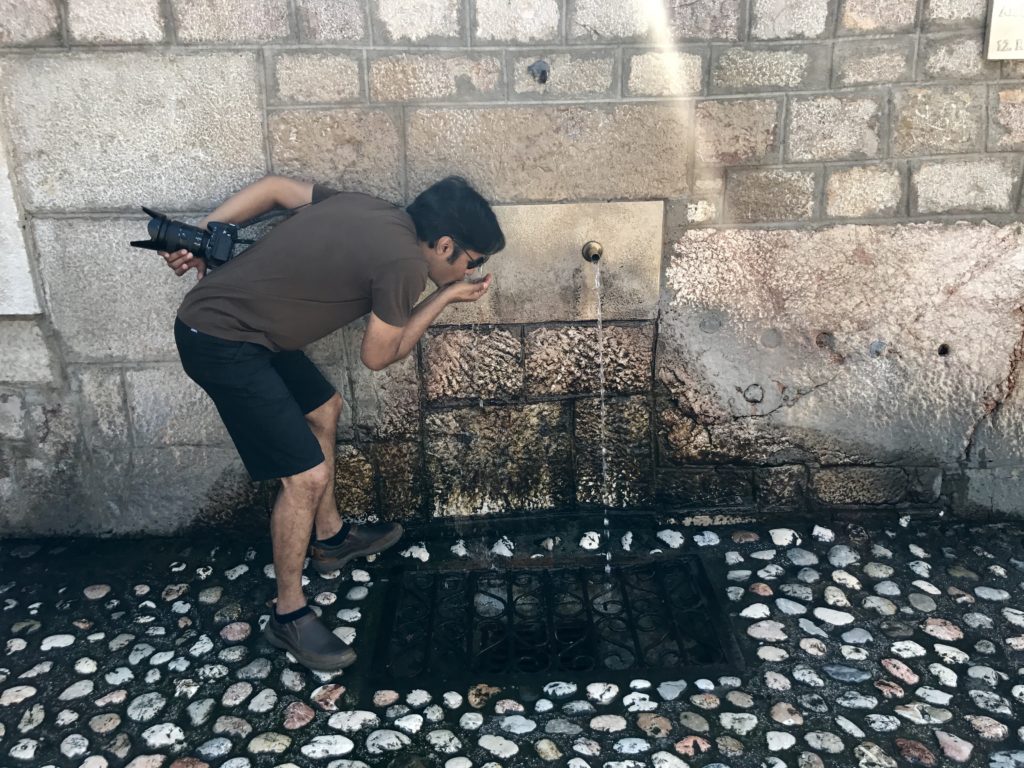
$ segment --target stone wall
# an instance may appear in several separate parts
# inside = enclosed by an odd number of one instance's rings
[[[271,171],[407,201],[442,174],[464,173],[524,231],[574,232],[558,247],[520,250],[478,315],[451,312],[407,361],[379,374],[358,365],[358,326],[316,344],[312,354],[344,395],[337,484],[345,510],[414,519],[611,506],[788,515],[936,510],[976,516],[1024,512],[1024,397],[1017,385],[1024,344],[1024,231],[1020,228],[1024,103],[1024,65],[983,59],[985,0],[262,0],[20,0],[0,9],[0,533],[163,532],[245,518],[262,524],[271,488],[250,485],[212,408],[176,365],[170,320],[189,284],[126,242],[141,235],[141,203],[193,221],[239,187]],[[664,201],[663,242],[655,244],[659,296],[649,305],[613,270],[604,279],[618,313],[604,326],[608,400],[601,419],[593,299],[576,242],[610,201]],[[558,283],[541,279],[556,257],[573,260]],[[609,482],[601,481],[602,435],[608,447]]]

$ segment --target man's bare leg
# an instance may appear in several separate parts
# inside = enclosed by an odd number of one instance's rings
[[[335,494],[335,451],[337,424],[343,405],[343,400],[336,392],[326,403],[306,415],[306,419],[321,447],[329,473],[329,481],[316,510],[315,521],[315,532],[317,540],[325,540],[339,532],[343,523],[337,508]]]
[[[324,462],[309,470],[282,479],[282,487],[275,501],[271,521],[271,530],[278,595],[276,611],[280,615],[298,610],[307,604],[302,588],[302,570],[315,514],[328,486],[333,484],[333,473]]]

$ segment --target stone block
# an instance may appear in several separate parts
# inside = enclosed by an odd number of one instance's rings
[[[615,52],[607,49],[585,50],[553,53],[537,51],[520,54],[509,54],[512,70],[510,74],[512,98],[528,100],[545,99],[612,98],[618,95],[619,89],[617,58]],[[533,74],[539,61],[549,66],[543,83],[541,76]]]
[[[260,88],[255,56],[250,53],[208,53],[180,54],[107,52],[42,55],[4,60],[0,82],[0,100],[23,206],[31,212],[137,208],[143,203],[159,210],[192,210],[213,208],[235,191],[266,172],[263,144]],[[155,120],[154,113],[169,102],[178,106]],[[215,162],[196,162],[196,157],[215,158]]]
[[[292,51],[277,51],[270,54],[270,78],[268,100],[273,103],[315,103],[348,102],[363,99],[362,55],[357,52],[329,51],[319,50],[315,53]]]
[[[805,466],[781,466],[754,470],[754,477],[756,493],[756,502],[760,508],[801,506],[805,500],[808,481],[808,472]]]
[[[48,313],[60,338],[66,359],[71,362],[107,361],[178,360],[173,338],[173,320],[182,298],[194,282],[192,274],[178,279],[155,252],[132,249],[128,242],[145,236],[145,220],[131,219],[35,219],[34,234],[40,256],[40,271],[48,302]],[[82,253],[102,253],[104,258],[82,258]],[[122,265],[112,278],[111,265]]]
[[[529,43],[555,41],[559,39],[561,31],[561,9],[559,0],[529,0],[514,3],[510,0],[476,0],[473,29],[473,39],[478,42]]]
[[[568,15],[568,35],[571,40],[585,39],[606,42],[610,39],[629,40],[653,39],[661,41],[666,37],[672,40],[713,40],[734,41],[739,39],[743,14],[742,3],[737,0],[697,0],[685,3],[671,3],[666,7],[651,4],[643,0],[626,0],[620,3],[609,3],[602,0],[570,0]]]
[[[751,475],[749,470],[726,468],[717,469],[708,468],[676,470],[661,470],[656,473],[656,494],[657,504],[683,508],[702,508],[748,506],[752,503],[753,495]]]
[[[371,0],[371,17],[375,42],[389,44],[424,44],[462,42],[464,32],[463,3],[459,0],[423,0],[414,4],[401,0]]]
[[[705,63],[705,56],[700,52],[673,50],[672,51],[636,52],[629,55],[624,64],[628,73],[624,77],[626,93],[632,96],[683,96],[701,94],[703,90]]]
[[[599,298],[602,318],[606,320],[652,319],[656,316],[661,267],[663,207],[661,202],[589,203],[523,206],[497,206],[496,213],[508,243],[507,248],[488,262],[486,269],[495,277],[491,290],[479,301],[448,306],[439,320],[447,324],[492,323],[534,323],[597,320]],[[598,269],[582,258],[581,247],[591,239],[601,243],[605,251],[600,261],[601,292],[597,288]]]
[[[651,448],[651,429],[650,408],[646,396],[606,400],[603,415],[599,399],[580,399],[575,402],[576,499],[578,504],[596,505],[615,508],[635,508],[649,506],[653,500],[653,464]]]
[[[177,365],[171,364],[125,372],[128,406],[136,442],[140,445],[166,446],[177,445],[184,446],[207,445],[227,447],[232,444],[212,401]]]
[[[899,168],[888,165],[870,165],[829,169],[826,182],[826,217],[834,218],[888,217],[897,215],[902,211],[903,193],[903,175]]]
[[[987,11],[987,0],[925,0],[923,12],[923,27],[928,30],[957,27],[979,27],[984,25]]]
[[[791,99],[790,103],[787,142],[787,157],[789,161],[863,159],[878,158],[882,152],[881,119],[883,111],[882,96],[872,95],[841,97],[828,96]]]
[[[984,119],[986,92],[983,86],[969,87],[930,87],[893,89],[891,152],[895,157],[928,154],[965,153],[983,150],[985,139]]]
[[[419,517],[424,505],[424,488],[422,467],[423,457],[419,443],[399,443],[384,442],[370,444],[369,451],[380,486],[380,502],[378,516],[384,520],[414,520]]]
[[[879,83],[883,84],[914,79],[915,42],[913,38],[904,38],[862,40],[841,40],[836,42],[833,55],[833,85],[840,87]]]
[[[31,451],[33,456],[41,458],[55,466],[74,463],[80,455],[82,437],[80,432],[79,415],[75,404],[65,401],[47,400],[28,407],[27,412],[30,433],[32,437]]]
[[[420,427],[419,385],[414,354],[380,371],[372,371],[360,363],[359,348],[366,323],[365,319],[345,327],[342,332],[347,347],[348,373],[350,380],[354,426],[360,438],[372,440],[397,440],[418,438]],[[343,374],[340,370],[332,379],[336,380]]]
[[[283,41],[291,37],[288,0],[263,0],[256,4],[243,0],[170,0],[177,38],[179,43],[242,43]]]
[[[826,0],[806,0],[800,3],[792,3],[787,0],[752,0],[751,11],[752,16],[751,39],[758,40],[809,38],[825,37],[831,28],[830,3]]]
[[[296,0],[296,12],[299,40],[303,42],[361,42],[367,39],[366,7],[361,0]]]
[[[1021,336],[1020,296],[1024,294],[1024,232],[1016,225],[922,223],[905,225],[845,225],[816,229],[689,229],[669,246],[656,360],[657,386],[671,395],[658,410],[660,459],[679,463],[712,461],[775,464],[957,466],[981,422],[1010,377]],[[999,429],[1006,437],[978,442],[991,462],[998,447],[1003,465],[1021,466],[1018,455],[1002,447],[1019,443],[1021,410],[1009,410]],[[747,393],[755,383],[761,392]]]
[[[630,104],[614,106],[553,106],[446,109],[421,108],[407,111],[407,162],[410,192],[414,194],[453,172],[465,175],[491,202],[514,202],[675,197],[686,193],[688,164],[683,150],[690,137],[691,112],[683,105]],[[566,173],[567,166],[576,170]]]
[[[912,503],[932,504],[938,502],[941,497],[944,473],[941,469],[933,467],[911,467],[906,469],[909,482],[907,498]]]
[[[67,459],[58,461],[32,456],[16,456],[13,461],[13,472],[2,486],[13,487],[14,506],[5,506],[4,515],[0,517],[0,536],[49,536],[76,533],[101,534],[106,532],[106,527],[98,520],[109,514],[109,509],[98,511],[89,505],[81,490],[81,466]]]
[[[116,44],[121,43],[155,43],[164,41],[166,35],[160,0],[68,0],[67,12],[69,38],[72,43]]]
[[[33,384],[48,384],[55,381],[55,362],[37,323],[32,320],[0,320],[0,383]]]
[[[772,169],[768,170],[733,170],[729,172],[726,190],[725,219],[737,222],[808,220],[814,217],[817,182],[817,175],[815,171]]]
[[[653,329],[650,325],[636,326],[615,326],[603,325],[603,344],[599,346],[597,328],[574,326],[530,329],[526,334],[525,357],[527,394],[534,396],[600,393],[602,384],[600,376],[602,363],[604,368],[604,388],[607,393],[640,393],[650,389],[653,342]]]
[[[944,35],[929,35],[921,37],[919,59],[919,79],[950,80],[960,81],[998,79],[1001,72],[1001,62],[986,60],[982,37],[975,32],[966,34]]]
[[[779,161],[780,102],[774,99],[736,99],[729,100],[703,101],[696,106],[695,136],[695,151],[699,162],[732,165]]]
[[[39,45],[55,45],[61,43],[60,18],[58,3],[54,0],[19,0],[15,3],[8,0],[0,9],[0,46]]]
[[[126,404],[127,400],[121,370],[96,366],[77,366],[70,372],[73,390],[80,400],[82,426],[87,445],[91,448],[97,447],[110,450],[127,452],[132,447],[131,428]]]
[[[376,498],[374,472],[373,466],[369,458],[363,451],[352,445],[337,445],[336,449],[335,462],[335,492],[338,508],[344,511],[345,519],[365,520],[376,512]]]
[[[426,464],[434,507],[432,513],[436,517],[463,516],[559,509],[571,504],[573,493],[569,416],[566,404],[553,402],[516,407],[491,407],[456,410],[429,414],[425,420]]]
[[[36,294],[27,254],[21,218],[7,164],[7,154],[2,135],[0,135],[0,316],[37,315],[41,310]]]
[[[833,505],[878,505],[895,504],[905,500],[908,488],[908,477],[903,468],[852,467],[814,469],[811,474],[811,488],[816,498],[823,503]]]
[[[426,398],[431,401],[472,398],[506,400],[521,397],[523,390],[523,347],[518,328],[511,329],[497,328],[481,330],[471,330],[454,328],[430,333],[423,342],[423,385]]]
[[[275,111],[268,115],[268,127],[274,172],[314,180],[337,188],[375,195],[396,203],[403,202],[403,188],[401,170],[401,130],[399,114],[394,110],[374,108],[370,109],[298,110]]]
[[[988,147],[990,151],[1024,151],[1024,89],[1018,88],[993,89],[990,105],[990,122]]]
[[[842,0],[839,18],[839,34],[873,34],[896,33],[913,31],[916,25],[918,0]]]
[[[371,56],[369,63],[369,89],[371,102],[471,101],[504,99],[505,91],[501,54],[384,53]]]
[[[964,472],[967,482],[965,505],[968,511],[999,515],[1012,515],[1018,518],[1024,511],[1024,498],[1021,494],[1020,490],[1024,481],[1024,468],[969,469]]]
[[[712,53],[710,93],[753,93],[763,91],[818,89],[827,89],[830,69],[830,49],[828,45],[791,43],[783,45],[762,45],[743,47],[715,47]]]
[[[26,434],[24,425],[25,421],[24,404],[22,398],[12,393],[0,393],[0,438],[7,440],[21,440],[25,438]]]
[[[920,214],[937,213],[1006,212],[1014,210],[1020,174],[1019,162],[1014,159],[978,160],[926,162],[915,164],[912,170],[912,211]]]

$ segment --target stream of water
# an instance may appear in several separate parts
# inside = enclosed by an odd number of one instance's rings
[[[607,489],[608,481],[606,436],[605,432],[606,418],[605,389],[605,375],[601,291],[601,270],[600,261],[595,261],[595,283],[597,326],[597,341],[599,372],[600,432],[601,472],[601,483],[599,491],[602,509],[604,513],[604,539],[606,551],[605,555],[606,559],[605,572],[611,574],[612,549],[607,501]]]

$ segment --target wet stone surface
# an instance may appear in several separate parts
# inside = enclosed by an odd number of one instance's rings
[[[696,530],[669,519],[650,529],[613,532],[612,556],[656,559],[698,554],[703,558],[747,665],[684,677],[649,671],[602,680],[561,674],[543,682],[500,683],[484,677],[455,691],[442,679],[423,679],[403,690],[372,686],[372,600],[394,564],[492,562],[496,568],[557,564],[560,558],[604,561],[605,541],[583,548],[580,534],[553,530],[480,539],[407,541],[389,554],[326,579],[307,569],[307,593],[330,628],[353,641],[361,660],[344,673],[314,673],[297,666],[261,638],[275,584],[268,545],[213,540],[120,542],[16,541],[0,543],[0,765],[165,768],[305,766],[439,766],[461,768],[506,766],[775,768],[937,766],[1024,767],[1024,528],[1012,525],[971,528],[905,520],[889,529],[840,524],[803,528]]]

